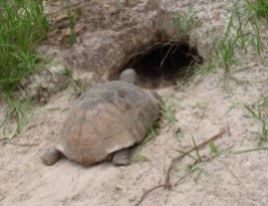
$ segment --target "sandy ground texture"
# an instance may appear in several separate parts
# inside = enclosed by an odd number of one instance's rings
[[[266,59],[260,60],[249,52],[237,66],[237,72],[232,74],[232,78],[224,77],[222,68],[217,68],[203,77],[197,75],[187,83],[158,90],[171,110],[170,116],[163,117],[160,123],[159,135],[142,145],[138,150],[139,156],[143,158],[126,167],[115,167],[108,162],[85,168],[66,159],[62,159],[56,165],[49,167],[43,165],[39,156],[41,150],[53,144],[60,135],[61,127],[76,97],[72,86],[53,95],[44,106],[34,106],[29,113],[29,122],[20,133],[10,143],[0,146],[0,205],[7,206],[38,206],[84,206],[88,205],[109,206],[134,206],[139,200],[144,192],[157,185],[164,183],[167,170],[172,159],[181,154],[175,150],[186,151],[192,144],[193,137],[197,144],[217,134],[221,128],[226,128],[226,132],[215,142],[219,152],[217,156],[211,153],[208,146],[199,151],[202,161],[198,163],[188,157],[175,164],[171,174],[171,190],[160,188],[147,195],[140,205],[144,206],[157,205],[178,206],[205,206],[214,205],[225,206],[229,205],[240,206],[263,206],[268,205],[268,153],[264,150],[238,154],[234,152],[244,149],[256,148],[260,138],[262,127],[261,122],[251,117],[245,106],[253,104],[267,95],[268,89],[267,79],[268,73]],[[127,35],[127,31],[120,29],[131,27],[132,18],[139,22],[134,16],[148,15],[148,17],[154,17],[157,6],[153,5],[155,1],[129,1],[125,9],[120,14],[120,9],[125,1],[110,1],[110,7],[108,1],[89,1],[96,4],[95,13],[104,11],[108,12],[107,8],[114,9],[117,16],[126,25],[106,24],[102,23],[102,27],[97,27],[90,12],[86,14],[92,23],[79,38],[80,43],[72,47],[64,47],[51,43],[51,48],[65,61],[72,67],[78,70],[73,73],[89,82],[91,73],[95,74],[97,69],[93,64],[85,65],[86,61],[90,61],[96,57],[90,51],[95,51],[97,56],[107,45],[111,50],[118,48],[119,62],[125,58],[123,54],[127,49],[117,40],[121,31]],[[201,23],[191,30],[191,39],[195,39],[201,54],[205,57],[206,51],[212,43],[214,34],[211,29],[212,25],[220,29],[225,29],[228,16],[225,9],[230,6],[230,1],[187,1],[163,0],[159,3],[162,10],[173,11],[180,11],[187,10],[188,3],[192,3],[195,9],[200,11],[197,15]],[[109,67],[104,73],[120,64],[109,58]],[[148,12],[144,14],[137,12],[146,7]],[[8,129],[14,128],[14,123],[10,122]],[[102,67],[106,65],[104,61],[97,64]],[[171,118],[173,110],[177,121]],[[117,46],[109,47],[113,40]],[[85,51],[89,51],[88,57],[83,55]],[[96,43],[95,47],[91,47],[91,41]],[[106,41],[98,42],[104,36]],[[3,106],[0,114],[4,115]],[[193,151],[192,156],[198,156]],[[263,37],[267,35],[264,30]],[[86,70],[87,66],[92,69]],[[48,49],[47,45],[43,50]],[[129,14],[129,18],[124,18]],[[246,67],[251,69],[241,69]],[[146,18],[143,23],[147,22]]]

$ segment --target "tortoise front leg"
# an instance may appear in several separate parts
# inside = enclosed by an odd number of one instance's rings
[[[113,165],[118,166],[126,166],[130,164],[131,162],[131,155],[130,148],[127,148],[120,150],[114,153],[112,157],[112,159]]]
[[[50,148],[44,151],[40,154],[40,156],[44,164],[48,166],[54,165],[62,156],[61,152],[59,151],[54,147],[52,148]]]

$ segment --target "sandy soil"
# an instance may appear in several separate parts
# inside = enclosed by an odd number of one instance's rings
[[[223,70],[218,68],[204,77],[197,75],[186,84],[157,90],[176,112],[176,122],[170,124],[164,117],[160,124],[160,132],[158,136],[141,146],[139,152],[149,160],[136,162],[126,167],[115,167],[108,163],[103,163],[89,168],[85,168],[66,159],[59,161],[56,165],[49,167],[44,166],[40,160],[39,153],[42,149],[54,144],[60,134],[62,124],[73,102],[76,98],[72,87],[53,95],[45,106],[35,106],[30,112],[30,121],[20,134],[14,138],[10,144],[0,145],[0,205],[11,206],[21,205],[82,206],[88,205],[111,206],[135,205],[146,190],[164,182],[166,171],[172,159],[180,154],[175,149],[185,150],[192,145],[192,136],[199,143],[218,133],[221,128],[228,128],[227,132],[216,142],[219,152],[219,156],[213,156],[207,147],[199,152],[204,161],[196,164],[190,171],[189,166],[194,164],[194,160],[188,157],[177,164],[171,174],[171,182],[173,186],[171,190],[160,189],[156,190],[147,196],[141,205],[198,206],[218,205],[223,206],[231,205],[238,206],[263,206],[268,205],[268,155],[266,150],[239,154],[233,152],[244,149],[256,148],[260,137],[261,125],[256,119],[248,118],[248,113],[244,106],[255,103],[267,94],[268,88],[266,77],[268,76],[267,59],[262,62],[249,53],[242,63],[238,64],[237,69],[247,66],[251,68],[233,74],[231,78],[223,78]],[[198,16],[201,22],[211,21],[214,26],[224,29],[226,25],[226,13],[224,9],[230,6],[228,1],[222,1],[218,3],[209,1],[169,1],[161,0],[161,7],[167,10],[187,10],[187,4],[191,2],[197,10],[202,9]],[[208,38],[196,38],[201,49],[212,43],[211,24],[204,24],[191,32],[191,39],[202,35]],[[131,10],[139,6],[139,1],[128,1],[132,4],[127,9]],[[91,71],[79,70],[80,77],[87,76]],[[2,106],[0,115],[4,115]],[[10,122],[10,129],[15,126]]]

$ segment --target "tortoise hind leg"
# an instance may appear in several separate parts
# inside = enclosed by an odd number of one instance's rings
[[[54,165],[62,156],[61,152],[59,151],[55,148],[50,148],[46,150],[40,154],[40,156],[42,160],[43,163],[48,166]]]
[[[131,153],[129,148],[125,148],[127,149],[123,149],[118,151],[114,153],[112,159],[113,165],[118,166],[126,166],[130,164],[131,162]]]

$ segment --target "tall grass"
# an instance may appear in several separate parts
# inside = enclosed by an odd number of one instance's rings
[[[216,48],[220,63],[224,70],[225,74],[229,74],[231,70],[231,66],[236,62],[237,57],[241,56],[243,50],[246,55],[249,47],[256,51],[256,55],[261,56],[262,43],[261,40],[260,24],[261,22],[258,16],[260,16],[260,10],[263,11],[262,16],[266,11],[266,15],[268,15],[268,7],[265,10],[266,4],[268,5],[268,0],[262,1],[252,2],[249,0],[233,0],[233,5],[231,9],[230,17],[228,22],[227,27],[223,35],[219,33],[216,39]],[[241,55],[235,55],[239,53]]]
[[[26,112],[21,110],[26,107],[24,106],[29,104],[29,100],[22,101],[17,99],[17,94],[18,84],[22,78],[36,71],[41,60],[41,56],[36,53],[36,47],[39,42],[46,37],[48,30],[48,21],[43,12],[41,1],[35,0],[0,0],[0,94],[6,102],[7,108],[6,115],[1,119],[0,126],[1,128],[10,118],[15,117],[17,124],[17,133],[21,130],[21,124],[24,120]]]
[[[259,16],[268,17],[268,1],[266,0],[257,0],[254,2],[252,2],[248,0],[246,0],[246,1],[248,5],[249,6],[250,6],[252,10],[254,10],[257,15]]]
[[[10,92],[15,90],[18,83],[21,79],[35,70],[37,64],[40,59],[40,56],[36,54],[35,49],[38,42],[45,37],[48,30],[48,22],[43,13],[42,5],[36,0],[18,1],[12,1],[0,0],[0,92]]]

